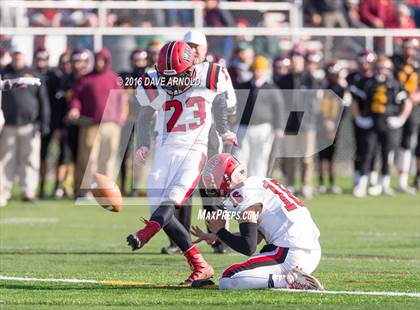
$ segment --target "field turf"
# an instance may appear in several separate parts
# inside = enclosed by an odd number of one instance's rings
[[[199,290],[175,286],[189,275],[189,268],[181,255],[168,256],[159,254],[161,246],[168,244],[162,231],[139,252],[131,252],[125,243],[125,236],[143,226],[139,217],[148,217],[148,207],[127,206],[122,213],[112,213],[95,206],[75,206],[73,201],[40,201],[33,205],[14,200],[7,208],[0,209],[0,276],[37,278],[105,280],[121,281],[107,284],[62,283],[0,280],[0,308],[9,309],[105,309],[117,308],[124,309],[212,309],[216,308],[235,309],[296,309],[310,309],[314,308],[331,309],[343,308],[372,309],[419,309],[420,297],[407,297],[294,293],[267,290],[239,291]],[[322,260],[315,274],[325,285],[327,290],[348,291],[420,292],[420,196],[398,195],[394,197],[370,197],[360,201],[346,194],[338,196],[329,195],[317,197],[307,203],[321,232]],[[209,247],[202,243],[201,248],[218,275],[231,264],[246,259],[239,254],[219,255],[212,254]],[[122,281],[136,281],[137,285],[127,285]],[[194,219],[195,223],[198,207],[194,207]]]

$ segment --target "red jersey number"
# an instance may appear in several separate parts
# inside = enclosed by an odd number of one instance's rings
[[[189,129],[193,130],[198,128],[204,124],[206,117],[205,105],[205,101],[203,97],[198,96],[188,98],[185,104],[186,108],[196,108],[193,112],[194,117],[197,121],[192,123],[186,124],[177,124],[180,117],[183,112],[183,104],[178,100],[173,100],[167,101],[164,105],[164,111],[171,111],[173,108],[173,113],[168,121],[166,125],[168,134],[170,132],[185,132],[188,126]]]
[[[286,210],[290,212],[294,210],[298,207],[303,207],[304,203],[296,197],[289,191],[283,186],[276,181],[276,180],[273,179],[269,181],[271,182],[264,180],[263,183],[263,187],[270,190],[280,198],[284,205]]]

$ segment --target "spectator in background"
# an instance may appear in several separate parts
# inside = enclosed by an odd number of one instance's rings
[[[251,67],[254,61],[254,51],[251,45],[245,42],[241,42],[238,47],[236,54],[236,57],[232,60],[231,65],[228,69],[230,75],[234,86],[236,89],[240,85],[244,83],[248,82],[252,79],[253,75],[252,70],[251,72]]]
[[[420,27],[420,0],[404,0],[405,4],[409,6],[412,11],[413,17],[413,21],[414,19],[415,23],[418,28]]]
[[[321,84],[323,83],[325,76],[325,72],[323,68],[322,67],[321,63],[323,59],[323,55],[321,51],[315,50],[308,50],[305,57],[306,59],[306,68],[311,75]]]
[[[306,7],[311,17],[312,24],[316,26],[321,26],[331,28],[337,28],[335,27],[345,28],[349,26],[346,18],[344,14],[344,0],[319,0],[315,1],[311,0],[305,0]],[[334,41],[334,37],[328,36],[325,39],[324,50],[324,54],[328,60],[331,56],[330,54],[332,49]]]
[[[61,19],[62,15],[60,13],[58,9],[49,8],[47,9],[29,9],[28,12],[29,22],[30,26],[35,27],[57,27],[61,26]],[[34,43],[34,47],[36,48],[45,46],[45,35],[35,36]]]
[[[93,63],[93,55],[88,49],[75,49],[70,56],[71,73],[63,76],[60,81],[60,86],[56,96],[61,105],[65,106],[66,115],[67,115],[70,102],[73,95],[72,89],[79,79],[92,71]],[[78,151],[79,128],[78,124],[67,119],[66,117],[63,122],[64,127],[63,130],[63,139],[66,140],[66,147],[69,151],[69,157],[68,162],[73,163],[73,180],[77,179],[74,176],[82,173],[83,172],[78,173],[79,169],[76,164]],[[75,185],[73,181],[73,193],[76,193]]]
[[[302,123],[298,114],[290,114],[285,130],[287,134],[295,135],[299,133],[303,137],[304,153],[305,155],[302,161],[302,172],[303,180],[302,194],[304,197],[311,198],[313,194],[312,180],[313,172],[313,155],[315,153],[316,131],[315,133],[316,121],[314,118],[317,114],[314,110],[317,104],[311,101],[307,102],[309,106],[304,110],[308,115],[307,122]],[[289,90],[312,89],[318,89],[322,87],[305,68],[305,58],[304,50],[299,46],[294,46],[289,55],[291,62],[291,69],[289,74],[277,80],[277,85],[280,89]],[[296,191],[295,185],[296,163],[295,158],[287,158],[285,161],[286,172],[285,170],[287,188],[292,192]],[[298,93],[294,92],[285,101],[288,106],[288,111],[295,111],[294,105],[300,103],[301,98]],[[311,100],[316,100],[316,98],[308,98]]]
[[[284,76],[290,73],[290,70],[291,62],[287,54],[283,54],[276,57],[273,62],[273,79],[276,84],[283,76]]]
[[[229,11],[227,11],[220,9],[220,0],[205,0],[205,22],[206,26],[211,27],[234,27],[235,23],[233,18]]]
[[[187,27],[192,26],[193,16],[193,12],[192,10],[184,9],[166,9],[165,12],[166,26],[171,27],[178,26]],[[170,0],[162,0],[165,1],[172,1]],[[177,1],[181,1],[179,0],[174,0]]]
[[[127,59],[129,59],[131,51],[136,48],[136,41],[134,36],[128,36],[125,35],[121,36],[104,36],[104,47],[108,49],[112,56],[112,69],[117,72],[126,71],[130,69],[127,65]],[[115,23],[115,27],[133,27],[129,19],[125,17],[119,17]]]
[[[11,59],[10,53],[5,49],[1,48],[0,49],[0,71],[2,70],[10,63]]]
[[[129,156],[130,150],[133,146],[137,149],[134,145],[134,136],[135,124],[138,119],[139,109],[138,102],[134,95],[135,83],[125,83],[126,91],[128,95],[129,111],[126,123],[122,130],[121,141],[123,143],[127,142],[128,147],[127,147],[123,156],[120,178],[120,188],[123,195],[125,195],[125,191],[127,187],[128,180],[127,179],[128,172],[131,168],[133,175],[130,195],[137,198],[140,194],[138,187],[140,183],[140,178],[143,173],[143,166],[138,166],[134,170],[129,163]],[[145,73],[148,62],[148,57],[146,49],[136,48],[131,53],[129,60],[131,70],[128,72],[122,72],[120,75],[124,81],[131,78],[135,81]]]
[[[393,28],[396,24],[396,16],[394,4],[394,0],[360,0],[360,14],[362,22],[370,27],[377,28]]]
[[[46,198],[45,193],[45,180],[47,172],[47,165],[48,149],[50,142],[54,139],[58,140],[59,152],[58,162],[55,171],[55,178],[56,176],[53,198],[59,198],[63,197],[65,193],[62,184],[66,171],[65,162],[68,157],[68,152],[66,152],[65,141],[64,143],[61,131],[63,124],[63,120],[67,110],[66,105],[61,103],[56,96],[60,86],[61,79],[64,74],[68,74],[70,69],[67,65],[67,72],[61,71],[58,69],[53,69],[49,67],[49,54],[47,50],[43,48],[38,48],[34,54],[33,67],[42,76],[42,83],[46,85],[50,105],[51,117],[49,125],[50,129],[49,133],[43,136],[41,140],[41,154],[40,177],[40,185],[38,197],[42,199]],[[65,61],[69,64],[70,63],[69,54],[67,54],[66,58],[60,57],[60,61]],[[61,69],[65,70],[65,63],[61,63]]]
[[[86,9],[78,9],[76,10],[63,10],[62,12],[63,16],[62,20],[63,26],[70,27],[98,27],[98,18],[94,10]],[[71,49],[84,48],[92,50],[93,48],[93,40],[92,36],[86,35],[80,35],[76,36],[68,36],[68,47]]]
[[[346,3],[346,9],[347,15],[346,15],[348,23],[350,27],[359,28],[366,28],[367,26],[361,21],[360,12],[360,0],[347,0]]]
[[[115,73],[111,71],[111,56],[108,50],[104,49],[95,54],[95,67],[94,72],[83,77],[78,81],[73,88],[73,94],[68,115],[68,120],[80,120],[80,126],[78,156],[77,163],[79,172],[76,176],[75,182],[77,191],[77,196],[82,197],[89,193],[86,187],[91,185],[94,172],[98,172],[106,175],[111,178],[115,178],[115,168],[120,137],[120,129],[124,124],[127,114],[127,98],[125,93],[121,91],[122,87],[117,82],[117,77]]]
[[[338,130],[337,126],[340,122],[341,103],[340,99],[343,99],[345,89],[339,82],[340,73],[342,68],[339,64],[332,60],[326,67],[326,89],[331,90],[325,92],[321,101],[321,105],[320,109],[321,119],[319,123],[318,137],[322,142],[327,140],[332,144],[318,153],[319,159],[318,163],[319,183],[318,192],[323,193],[330,192],[328,193],[339,194],[343,191],[335,183],[335,166],[334,159],[336,147],[336,142],[338,134]],[[328,171],[329,184],[328,188],[325,186],[324,177],[325,170]]]
[[[2,80],[1,75],[1,70],[3,70],[10,62],[10,55],[8,51],[2,48],[0,48],[0,81]],[[0,95],[0,134],[4,125],[4,121],[5,123],[3,112],[1,108],[1,93]],[[4,204],[6,204],[5,200],[1,200],[1,196],[0,199],[0,206]]]
[[[39,177],[40,159],[40,135],[48,134],[49,130],[50,113],[48,95],[45,85],[41,85],[40,87],[30,86],[25,89],[14,89],[2,94],[2,109],[4,113],[5,121],[5,125],[0,134],[0,162],[2,181],[0,196],[0,201],[7,204],[7,202],[11,197],[13,184],[17,175],[19,178],[20,190],[24,201],[32,202],[35,200]],[[3,79],[11,79],[21,77],[40,77],[37,73],[26,65],[25,55],[19,51],[12,52],[12,61],[1,73]]]
[[[240,148],[237,155],[241,162],[246,165],[250,176],[266,175],[268,170],[269,158],[275,136],[279,139],[282,135],[281,127],[283,129],[284,108],[282,101],[282,97],[280,92],[270,79],[270,65],[268,59],[258,54],[255,58],[252,68],[253,77],[251,81],[243,84],[240,88],[250,90],[245,106],[238,106],[238,118],[241,117],[238,132]]]
[[[412,17],[411,16],[411,12],[408,6],[407,6],[403,4],[398,4],[397,9],[396,16],[397,14],[396,23],[396,28],[407,29],[416,29],[416,25]],[[395,42],[401,46],[403,44],[404,38],[402,37],[394,37],[394,42]]]
[[[344,4],[343,0],[319,0],[315,1],[311,0],[304,0],[304,4],[305,8],[310,15],[311,19],[313,25],[317,26],[321,26],[331,28],[339,27],[344,28],[348,27],[347,21],[344,15]]]
[[[146,70],[147,71],[150,69],[155,69],[155,65],[157,62],[158,57],[160,49],[162,46],[162,42],[159,40],[153,40],[149,42],[146,49],[148,57],[148,64]]]
[[[225,10],[220,9],[220,0],[205,0],[205,6],[204,19],[206,27],[235,27],[235,22],[230,12]],[[208,44],[212,47],[214,54],[224,55],[224,57],[230,56],[229,54],[232,49],[233,45],[233,39],[230,37],[222,37],[208,37]]]

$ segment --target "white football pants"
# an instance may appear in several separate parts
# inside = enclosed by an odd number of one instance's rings
[[[311,274],[317,267],[320,261],[321,255],[321,250],[308,250],[296,248],[283,248],[279,247],[273,251],[253,256],[244,262],[232,265],[223,272],[219,282],[219,289],[228,290],[253,289],[261,289],[269,287],[270,274],[275,288],[287,288],[286,274],[296,267],[300,268],[306,273]]]

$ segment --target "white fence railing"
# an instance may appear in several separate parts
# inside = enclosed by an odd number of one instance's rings
[[[189,9],[194,11],[194,27],[203,27],[205,2],[199,1],[93,1],[89,0],[85,1],[81,0],[43,1],[33,1],[12,0],[5,1],[3,5],[10,8],[15,8],[19,10],[31,8],[45,8],[68,9],[96,9],[98,14],[99,27],[105,27],[106,23],[106,14],[108,10],[129,9],[141,10],[152,9]],[[294,27],[300,26],[300,20],[299,7],[289,2],[268,3],[262,2],[220,2],[221,9],[239,11],[288,11],[290,22]],[[17,25],[23,25],[19,19],[21,15],[17,15]]]
[[[287,36],[296,42],[299,38],[308,36],[325,37],[329,36],[338,37],[364,37],[367,48],[373,48],[373,40],[376,36],[385,38],[385,52],[390,55],[393,50],[393,37],[420,37],[420,29],[378,29],[362,28],[358,29],[352,28],[313,28],[301,27],[301,0],[297,0],[294,4],[287,2],[274,3],[270,2],[220,2],[221,9],[243,11],[247,10],[260,11],[287,11],[289,15],[289,27],[278,28],[268,27],[203,27],[204,13],[204,2],[190,1],[87,1],[74,0],[52,1],[33,1],[11,0],[2,2],[0,8],[16,8],[16,27],[1,27],[1,34],[14,36],[15,35],[90,35],[94,37],[94,45],[95,51],[102,46],[102,36],[115,36],[132,35],[136,36],[165,35],[181,36],[191,28],[177,27],[155,27],[151,28],[141,27],[106,27],[106,18],[108,10],[125,9],[135,9],[139,10],[154,9],[190,9],[194,11],[194,27],[203,31],[206,35],[219,36],[251,35],[256,36]],[[17,11],[29,8],[88,9],[96,9],[98,14],[99,27],[27,27],[20,19],[25,15]]]

